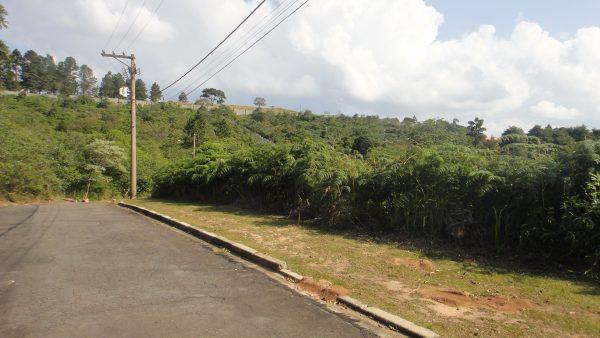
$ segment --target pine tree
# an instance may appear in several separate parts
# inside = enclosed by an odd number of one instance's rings
[[[117,73],[112,77],[113,83],[115,90],[112,97],[114,98],[118,98],[120,97],[119,93],[119,89],[122,87],[128,86],[128,82],[129,82],[123,74],[119,73]]]
[[[178,98],[179,102],[187,102],[188,100],[188,98],[185,92],[181,92]]]
[[[53,57],[50,55],[47,55],[41,59],[43,71],[43,90],[49,93],[53,93],[53,94],[57,93],[58,89],[58,70]]]
[[[18,49],[14,49],[10,56],[9,61],[10,74],[10,78],[6,78],[5,81],[6,88],[10,90],[17,90],[21,88],[19,82],[21,78],[22,66],[24,61],[23,57],[21,53]]]
[[[147,90],[145,82],[141,79],[137,79],[135,82],[135,86],[136,100],[147,100],[148,96],[147,95]]]
[[[8,14],[4,6],[2,5],[0,5],[0,29],[4,29],[8,28],[8,21],[6,17],[8,16]]]
[[[75,95],[78,90],[78,83],[77,81],[79,68],[76,61],[73,57],[68,57],[63,61],[58,64],[57,70],[58,78],[57,76],[58,87],[60,95],[64,96],[68,96]]]
[[[94,76],[92,69],[86,65],[81,65],[79,72],[79,80],[80,94],[83,96],[96,96],[97,92],[97,80]]]
[[[110,71],[105,74],[106,75],[102,78],[99,91],[99,96],[103,98],[111,98],[115,97],[115,92],[116,94],[117,90],[114,86],[113,74]]]
[[[151,87],[150,94],[150,98],[152,102],[156,102],[162,99],[162,93],[159,85],[155,82],[154,82]]]
[[[41,92],[44,88],[43,80],[45,76],[43,64],[42,59],[35,51],[29,49],[23,56],[22,70],[21,77],[21,86],[26,89],[33,92]]]
[[[7,79],[11,78],[10,61],[10,50],[4,42],[0,40],[0,87],[7,88],[6,83],[7,83]]]

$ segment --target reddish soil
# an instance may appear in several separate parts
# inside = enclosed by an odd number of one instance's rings
[[[468,265],[477,266],[478,264],[475,260],[471,259],[464,259],[462,263],[466,265]]]
[[[429,272],[435,272],[436,268],[434,264],[430,260],[424,259],[397,258],[393,259],[393,265],[403,266]]]
[[[418,292],[425,297],[446,305],[456,307],[483,308],[489,308],[504,312],[515,312],[531,308],[534,306],[532,302],[528,300],[501,296],[477,297],[467,293],[451,289],[435,288],[429,288],[427,289],[419,289]]]
[[[298,288],[302,291],[306,292],[324,301],[333,302],[340,296],[344,296],[348,294],[348,290],[340,286],[332,285],[328,282],[322,280],[316,281],[308,276],[301,281],[296,284]]]

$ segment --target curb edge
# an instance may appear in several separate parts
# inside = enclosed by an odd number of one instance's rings
[[[127,208],[174,227],[193,236],[217,246],[224,248],[239,256],[255,263],[263,267],[278,273],[284,277],[295,282],[301,281],[305,277],[288,269],[285,262],[261,253],[249,247],[239,243],[231,241],[223,237],[201,229],[176,219],[145,208],[119,201],[118,205],[122,207]],[[352,310],[367,316],[378,322],[395,330],[413,337],[434,338],[440,337],[436,333],[402,318],[375,307],[371,307],[349,296],[342,296],[337,298],[337,302]]]

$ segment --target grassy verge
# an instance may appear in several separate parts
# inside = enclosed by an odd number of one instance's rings
[[[290,269],[317,279],[325,279],[347,288],[353,296],[365,302],[382,308],[435,331],[444,336],[462,337],[467,336],[600,336],[600,286],[572,275],[557,275],[521,266],[504,258],[473,257],[451,248],[433,248],[355,233],[300,225],[283,217],[253,212],[233,207],[184,202],[172,202],[146,199],[133,202],[138,205],[163,213],[249,246],[287,262]],[[510,308],[501,302],[512,303],[516,300],[529,305],[524,309]],[[418,259],[426,259],[426,266],[412,266],[403,262],[424,262]],[[490,300],[500,300],[496,307],[480,306]],[[435,293],[446,288],[462,292],[458,294]]]

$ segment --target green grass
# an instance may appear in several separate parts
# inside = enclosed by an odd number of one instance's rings
[[[454,248],[417,244],[396,239],[374,237],[352,232],[313,227],[309,224],[298,226],[295,222],[280,216],[251,212],[231,206],[222,206],[185,202],[172,202],[146,199],[134,201],[135,204],[161,212],[244,244],[287,262],[290,269],[317,279],[325,279],[348,289],[353,296],[371,305],[375,305],[435,331],[444,336],[462,337],[470,335],[489,336],[564,336],[569,335],[600,336],[600,286],[571,274],[560,275],[520,264],[506,259],[489,255],[473,257],[469,253]],[[457,316],[452,316],[433,309],[435,302],[421,297],[415,290],[434,286],[454,289],[480,296],[500,295],[528,299],[536,305],[531,309],[509,313],[480,309],[469,309]],[[431,260],[439,271],[431,273],[393,264],[393,258],[425,258]],[[391,282],[401,286],[401,290],[386,287]],[[475,264],[464,261],[475,258]]]

